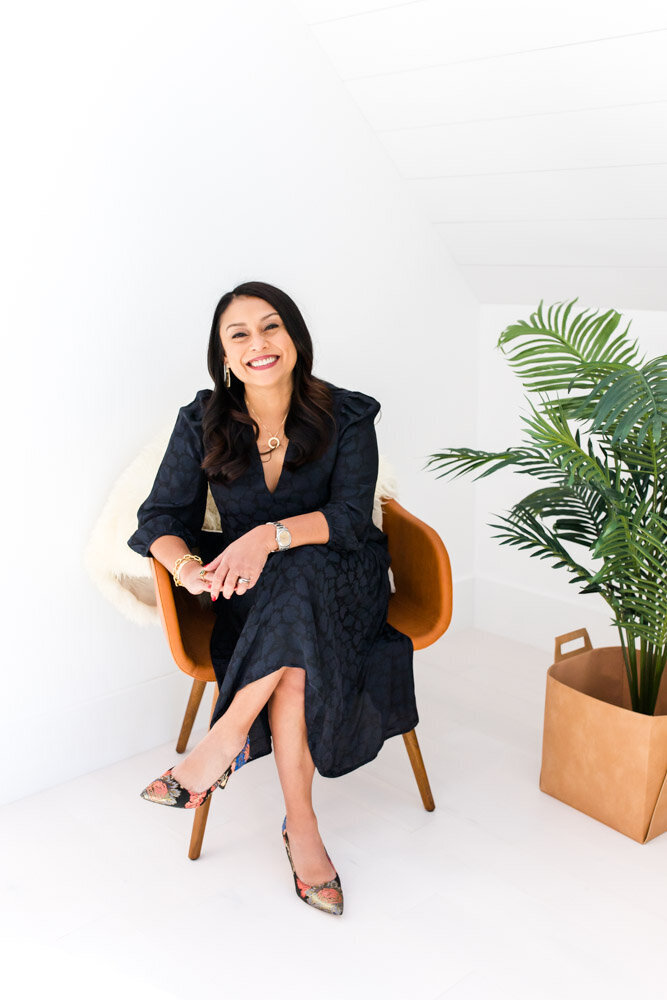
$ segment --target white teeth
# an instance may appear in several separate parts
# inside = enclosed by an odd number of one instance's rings
[[[273,363],[277,360],[277,356],[274,356],[260,360],[251,362],[248,364],[252,367],[263,367]]]

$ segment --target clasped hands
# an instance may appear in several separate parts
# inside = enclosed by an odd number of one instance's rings
[[[263,569],[269,554],[276,549],[275,528],[269,524],[263,524],[252,529],[233,542],[221,553],[210,562],[202,567],[197,562],[189,561],[181,568],[180,577],[182,583],[191,594],[209,592],[214,602],[220,594],[228,600],[234,593],[240,595],[254,587]]]

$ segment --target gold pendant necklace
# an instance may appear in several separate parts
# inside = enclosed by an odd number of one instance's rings
[[[255,411],[250,406],[246,398],[246,404],[250,412],[254,416],[265,431],[269,435],[267,443],[271,453],[281,445],[281,441],[278,435],[279,431],[284,427],[289,410],[286,413],[277,432],[272,434]],[[269,458],[272,457],[270,453]]]

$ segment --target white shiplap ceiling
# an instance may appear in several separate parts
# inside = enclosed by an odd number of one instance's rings
[[[415,0],[391,3],[385,0],[294,0],[295,4],[430,221],[437,228],[481,303],[552,301],[580,296],[582,302],[608,307],[667,310],[667,3],[663,0],[561,0],[544,4],[536,0]]]

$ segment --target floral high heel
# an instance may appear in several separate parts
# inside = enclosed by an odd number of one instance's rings
[[[199,792],[192,792],[185,788],[171,775],[174,765],[167,769],[161,776],[150,783],[139,795],[147,801],[174,807],[190,809],[196,808],[203,804],[218,787],[224,788],[233,771],[237,770],[249,760],[250,742],[248,737],[243,748],[223,774],[209,789]]]
[[[282,826],[282,834],[288,858],[292,869],[296,891],[299,898],[308,904],[326,912],[338,915],[342,915],[344,902],[341,884],[338,874],[331,880],[315,885],[308,885],[300,880],[295,870],[291,854],[286,827],[286,816]],[[331,862],[328,853],[327,858]]]

